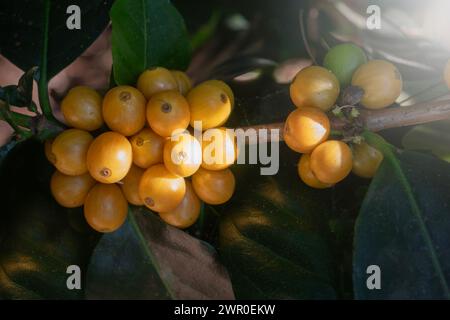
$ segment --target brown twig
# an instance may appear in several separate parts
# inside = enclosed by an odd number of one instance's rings
[[[387,129],[408,126],[432,122],[440,120],[450,119],[450,100],[442,100],[433,102],[421,103],[407,107],[400,107],[374,111],[366,111],[361,115],[363,115],[365,127],[369,130],[375,132]]]
[[[441,120],[450,119],[450,100],[438,101],[418,104],[406,107],[394,107],[381,110],[362,110],[357,122],[357,126],[361,128],[376,132],[388,129],[427,123]],[[240,129],[253,129],[258,131],[258,129],[268,129],[266,130],[276,129],[280,129],[279,141],[283,141],[282,131],[284,127],[284,122],[275,123],[243,127]],[[353,126],[349,121],[332,116],[330,117],[332,130],[337,131],[341,131],[349,129]],[[266,139],[259,140],[260,143],[271,141],[270,134],[268,134]]]

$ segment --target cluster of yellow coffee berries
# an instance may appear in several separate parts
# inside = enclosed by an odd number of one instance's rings
[[[361,49],[351,44],[344,44],[330,49],[324,61],[326,67],[312,66],[302,69],[296,76],[290,86],[290,96],[297,109],[290,114],[285,122],[284,139],[287,145],[293,150],[302,154],[298,164],[298,174],[304,183],[314,188],[328,188],[343,180],[352,170],[356,175],[367,178],[373,177],[383,159],[381,152],[364,142],[354,143],[350,146],[345,142],[338,140],[328,140],[331,131],[329,118],[326,113],[330,111],[335,107],[341,91],[341,85],[351,85],[362,89],[363,95],[360,104],[364,107],[370,109],[379,109],[387,107],[393,104],[399,96],[402,90],[402,78],[397,68],[389,62],[381,60],[366,61],[365,55]]]
[[[124,223],[128,210],[128,203],[138,206],[144,205],[158,213],[165,222],[180,228],[188,228],[198,219],[201,208],[201,201],[214,205],[224,203],[230,199],[235,189],[235,177],[228,167],[236,160],[236,148],[234,135],[221,126],[225,124],[233,108],[234,102],[233,92],[226,83],[216,80],[206,81],[191,89],[191,79],[183,72],[159,67],[142,72],[135,87],[122,85],[112,88],[103,97],[93,89],[82,86],[72,88],[62,102],[61,108],[65,121],[71,128],[62,132],[53,140],[46,141],[45,148],[47,158],[57,169],[51,178],[51,191],[57,202],[64,207],[72,208],[84,205],[84,215],[90,226],[100,232],[112,232]],[[188,126],[201,125],[199,133]]]

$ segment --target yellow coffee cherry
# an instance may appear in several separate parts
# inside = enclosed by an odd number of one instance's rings
[[[132,147],[133,163],[138,166],[145,169],[155,164],[163,162],[163,150],[165,139],[157,134],[149,128],[144,128],[139,132],[135,135],[130,138],[130,142]]]
[[[199,141],[191,135],[186,133],[172,136],[171,138],[167,140],[164,146],[164,152],[163,157],[166,168],[172,173],[179,176],[184,177],[190,176],[196,172],[202,163],[202,149]]]
[[[297,109],[290,114],[286,120],[283,135],[284,133],[284,139],[289,148],[300,153],[310,153],[314,148],[327,139],[330,133],[330,123],[329,119],[325,113],[319,109],[315,108],[308,108],[304,107]]]
[[[86,86],[76,86],[70,90],[61,103],[61,110],[65,120],[69,126],[79,129],[89,131],[97,130],[103,125],[102,108],[102,98],[98,92]]]
[[[81,175],[87,172],[87,167],[86,162],[88,150],[93,140],[92,136],[89,132],[77,129],[68,129],[58,135],[53,142],[51,152],[54,156],[55,161],[54,164],[59,171],[67,175]]]
[[[73,208],[78,207],[83,205],[86,197],[91,188],[95,185],[95,180],[87,173],[77,176],[69,176],[62,173],[58,171],[55,171],[51,179],[50,185],[52,194],[56,201],[62,206],[68,208]]]
[[[128,211],[128,204],[120,188],[114,184],[105,184],[97,183],[89,192],[85,200],[84,209],[84,216],[89,225],[95,230],[99,232],[106,233],[115,231],[121,226],[122,226],[126,219]]]
[[[447,85],[450,90],[450,59],[447,63],[447,64],[444,71],[444,78]]]
[[[147,100],[151,98],[155,94],[159,92],[170,90],[178,90],[177,82],[172,73],[168,69],[161,67],[157,67],[145,71],[139,76],[137,84],[137,88],[142,92]]]
[[[109,131],[98,136],[92,143],[89,148],[86,161],[89,171],[93,178],[102,183],[114,183],[118,182],[124,178],[130,169],[132,162],[132,150],[131,145],[127,138],[120,134],[115,132]]]
[[[392,63],[381,60],[372,60],[362,65],[354,72],[351,85],[361,87],[364,91],[364,95],[361,101],[362,105],[369,109],[381,109],[392,105],[397,99],[401,93],[403,84],[401,75],[399,71]]]
[[[213,171],[200,168],[192,177],[192,183],[195,191],[199,198],[206,203],[213,205],[223,204],[231,198],[235,189],[235,179],[233,173],[228,169]]]
[[[175,209],[180,204],[184,197],[186,189],[185,179],[174,174],[167,170],[163,164],[158,164],[152,166],[146,170],[141,178],[139,186],[139,196],[144,202],[145,206],[156,212],[168,212]]]
[[[130,136],[135,134],[143,128],[145,124],[146,101],[141,92],[130,86],[118,86],[108,91],[104,98],[102,110],[104,119],[106,123],[111,130],[119,133],[125,136]]]
[[[365,142],[361,142],[363,143],[353,145],[353,165],[352,170],[354,174],[360,177],[365,178],[373,178],[383,160],[383,155],[380,151]]]
[[[187,98],[190,108],[191,117],[190,118],[190,125],[195,128],[195,122],[197,121],[201,122],[202,130],[206,130],[212,128],[220,126],[226,122],[231,112],[231,102],[227,92],[217,86],[206,83],[203,83],[193,88],[188,94]]]
[[[334,106],[339,95],[340,89],[339,82],[334,74],[325,68],[317,66],[311,66],[300,70],[294,79],[290,87],[290,96],[293,102],[298,108],[309,107],[318,108],[326,112]]]
[[[345,178],[352,171],[352,153],[350,147],[342,141],[330,140],[321,144],[312,151],[310,158],[310,166],[312,171],[319,181],[328,184],[334,184],[339,182]]]
[[[122,180],[120,185],[123,193],[128,202],[133,205],[140,206],[144,204],[142,200],[139,195],[139,184],[142,176],[145,170],[134,165],[132,165],[129,171],[126,176]]]
[[[304,183],[312,188],[321,189],[329,188],[333,186],[333,184],[327,184],[320,181],[317,178],[312,171],[310,165],[310,155],[308,154],[303,154],[300,159],[298,165],[298,172],[299,176]]]
[[[227,168],[233,164],[236,159],[236,147],[235,136],[233,132],[228,130],[225,128],[212,128],[214,129],[209,129],[204,132],[202,138],[202,151],[203,155],[202,162],[202,167],[208,170],[222,170]]]
[[[232,90],[228,84],[223,81],[219,80],[211,79],[213,80],[208,80],[202,83],[205,84],[215,86],[224,91],[227,95],[230,101],[232,110],[234,108],[235,100],[234,94]]]
[[[177,83],[178,90],[182,95],[186,95],[192,87],[191,79],[189,77],[185,72],[174,70],[171,71],[171,72],[173,76]]]
[[[186,192],[184,197],[181,203],[174,209],[170,211],[159,214],[162,220],[171,225],[178,228],[183,229],[187,228],[193,225],[198,219],[200,215],[201,207],[201,201],[195,193],[193,188],[190,182],[186,180]]]
[[[174,132],[183,130],[187,128],[189,124],[190,116],[189,105],[185,98],[177,91],[166,91],[155,94],[150,100],[147,105],[147,121],[151,128],[159,135],[163,137],[170,137]]]
[[[52,146],[54,139],[49,139],[44,142],[44,148],[46,157],[48,161],[52,164],[53,164],[56,162],[56,158],[52,151]]]

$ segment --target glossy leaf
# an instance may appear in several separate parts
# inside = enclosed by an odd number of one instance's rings
[[[112,30],[112,49],[115,81],[119,84],[135,84],[138,76],[144,70],[151,67],[162,66],[169,68],[184,70],[188,66],[190,59],[190,45],[184,21],[173,5],[168,0],[148,0],[138,1],[116,0],[111,10]]]
[[[328,241],[329,231],[327,224],[330,212],[330,190],[320,191],[311,189],[297,179],[295,166],[298,155],[294,154],[283,147],[280,153],[282,154],[280,170],[276,176],[261,176],[258,166],[237,166],[234,173],[237,178],[237,189],[233,199],[223,208],[219,236],[219,250],[221,258],[230,273],[235,293],[238,299],[329,299],[336,298],[334,264]]]
[[[69,290],[66,284],[67,278],[71,275],[66,273],[68,265],[78,265],[81,269],[81,276],[83,281],[89,256],[96,241],[96,235],[91,231],[73,228],[74,216],[69,221],[69,211],[59,206],[50,195],[49,186],[49,176],[54,169],[50,167],[45,158],[43,145],[33,141],[27,141],[16,146],[9,154],[2,164],[0,175],[1,182],[0,191],[2,206],[0,217],[0,298],[11,299],[78,299],[83,297],[84,281],[80,290]],[[70,210],[77,220],[83,220],[82,212],[78,210]]]
[[[199,49],[200,47],[213,37],[216,31],[220,21],[221,16],[221,12],[217,10],[212,12],[210,17],[206,23],[199,27],[191,37],[190,40],[191,46],[193,50]]]
[[[404,136],[402,142],[404,147],[409,150],[431,151],[435,155],[443,160],[450,162],[450,131],[449,129],[450,121],[447,120],[430,124],[420,125],[413,128]]]
[[[2,37],[1,48],[2,54],[23,70],[28,70],[34,66],[40,65],[42,52],[45,2],[50,1],[50,15],[48,39],[48,80],[77,58],[97,37],[106,27],[109,21],[108,11],[112,4],[113,0],[83,0],[74,2],[70,0],[18,0],[16,1],[3,1],[2,6],[2,15],[0,21],[1,39]],[[81,12],[81,29],[67,29],[66,22],[71,14],[66,13],[68,7],[74,4],[78,5]]]
[[[450,165],[432,156],[410,151],[398,152],[375,137],[376,147],[384,151],[385,160],[373,180],[360,212],[356,225],[354,244],[354,283],[355,297],[359,299],[449,299],[450,261],[450,200],[448,194],[450,187]],[[371,265],[379,266],[381,273],[381,289],[369,290],[367,284],[368,279],[371,274],[367,274],[367,268]]]
[[[89,267],[87,278],[87,298],[94,299],[233,299],[234,296],[227,272],[218,259],[215,250],[206,243],[194,238],[182,231],[169,226],[148,210],[141,208],[132,208],[126,223],[117,231],[103,236],[93,254]]]
[[[23,74],[19,80],[18,85],[10,85],[6,87],[0,87],[0,99],[4,101],[8,101],[10,105],[21,107],[26,107],[30,111],[37,112],[37,108],[35,104],[32,100],[33,86],[34,78],[37,72],[37,67],[34,67],[29,70]]]

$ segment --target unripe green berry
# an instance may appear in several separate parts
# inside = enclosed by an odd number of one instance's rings
[[[347,43],[345,44],[341,44],[334,47],[329,50],[324,59],[323,66],[335,74],[340,84],[341,88],[344,88],[350,84],[352,79],[353,74],[358,67],[363,64],[367,62],[366,56],[363,50],[354,44]]]

